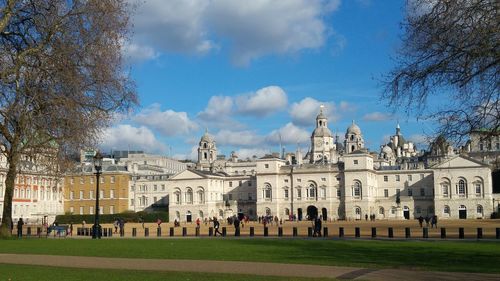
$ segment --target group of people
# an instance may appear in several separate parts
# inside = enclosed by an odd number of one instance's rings
[[[118,228],[120,232],[119,232],[120,234],[124,233],[124,229],[125,221],[123,218],[116,218],[113,224],[114,228],[114,234],[118,234]]]
[[[367,222],[369,218],[370,220],[371,221],[375,221],[376,219],[376,215],[374,214],[370,214],[368,217],[368,214],[365,214],[365,219]]]
[[[425,221],[427,227],[429,226],[429,222],[431,224],[431,228],[432,228],[436,227],[437,229],[437,224],[438,220],[437,215],[435,215],[431,217],[427,216],[425,218],[421,216],[418,219],[420,228],[421,227],[423,227],[423,222]]]

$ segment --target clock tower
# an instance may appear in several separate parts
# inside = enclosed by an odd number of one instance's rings
[[[331,132],[328,127],[328,120],[323,111],[325,106],[321,105],[319,114],[316,118],[316,127],[311,137],[311,144],[310,163],[325,163],[336,162],[335,153],[332,156],[332,149],[336,153],[336,147],[333,136]]]

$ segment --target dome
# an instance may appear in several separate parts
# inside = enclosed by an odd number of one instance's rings
[[[387,145],[386,145],[382,148],[382,152],[386,154],[392,154],[393,152],[393,150]]]
[[[312,136],[315,137],[332,137],[332,134],[330,130],[326,127],[317,127],[313,132]]]
[[[327,118],[322,111],[317,115],[316,120],[323,119],[327,119]]]
[[[202,137],[200,141],[201,142],[209,142],[209,143],[213,142],[213,139],[211,135],[207,133],[209,132],[208,131],[207,129],[205,133]]]
[[[357,126],[354,122],[354,120],[350,126],[349,126],[347,130],[347,134],[350,134],[361,135],[361,131],[359,127],[360,126]]]

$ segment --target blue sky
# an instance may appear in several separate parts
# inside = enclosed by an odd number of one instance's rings
[[[182,158],[193,158],[198,141],[207,127],[216,140],[219,152],[227,155],[234,150],[242,158],[278,151],[280,134],[288,151],[295,151],[298,143],[304,153],[309,147],[309,139],[320,104],[324,104],[329,118],[329,127],[343,139],[346,129],[353,120],[361,127],[367,148],[377,151],[393,132],[399,119],[405,137],[420,143],[432,128],[432,124],[419,122],[402,111],[393,114],[380,99],[380,79],[393,65],[392,59],[400,43],[400,23],[404,15],[404,1],[394,0],[298,0],[276,1],[259,0],[251,1],[216,0],[147,0],[139,6],[132,18],[134,33],[125,47],[125,52],[140,99],[140,106],[127,116],[120,116],[111,128],[106,130],[101,148],[107,151],[124,149],[139,150]]]

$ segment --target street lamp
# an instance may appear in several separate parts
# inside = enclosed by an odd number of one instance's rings
[[[101,228],[99,222],[99,194],[100,196],[99,189],[99,178],[102,172],[102,161],[103,157],[98,151],[95,156],[93,158],[93,162],[95,170],[96,180],[96,196],[95,217],[95,221],[93,227],[93,232],[92,239],[100,239],[101,237]]]

